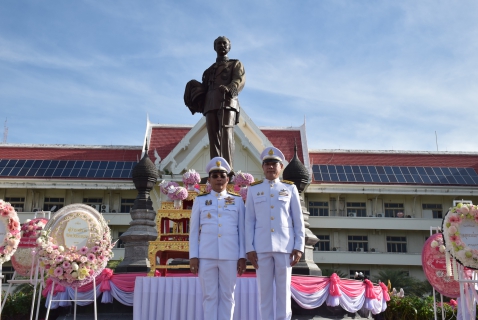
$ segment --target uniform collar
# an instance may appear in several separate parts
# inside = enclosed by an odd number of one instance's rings
[[[227,190],[221,191],[223,192],[218,193],[213,190],[211,191],[214,196],[218,198],[223,197],[227,194]]]
[[[281,179],[277,178],[273,180],[268,180],[266,179],[267,182],[271,184],[274,184],[279,182],[280,180]]]

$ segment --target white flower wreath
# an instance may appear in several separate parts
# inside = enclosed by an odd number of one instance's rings
[[[5,233],[6,233],[2,243],[0,245],[0,264],[2,264],[10,260],[10,259],[17,249],[20,241],[21,236],[20,229],[21,228],[19,220],[17,213],[10,203],[4,201],[0,198],[0,223],[4,225]]]
[[[476,205],[459,203],[454,207],[450,208],[443,220],[442,230],[446,249],[459,263],[466,267],[474,269],[478,269],[478,247],[476,241],[478,237],[478,208]]]

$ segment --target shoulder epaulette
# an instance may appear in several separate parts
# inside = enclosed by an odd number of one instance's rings
[[[294,182],[287,180],[281,180],[281,182],[291,185],[294,185]]]
[[[240,196],[240,194],[230,191],[227,191],[227,193],[235,196]]]
[[[205,193],[200,193],[197,197],[208,195],[211,193],[209,192]]]
[[[257,180],[259,181],[255,181],[250,184],[250,186],[252,186],[260,184],[264,181],[262,180]]]

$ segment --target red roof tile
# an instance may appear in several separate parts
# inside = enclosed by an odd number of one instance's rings
[[[26,146],[0,146],[0,159],[51,160],[86,160],[109,161],[136,161],[141,155],[141,148],[136,149],[124,148],[97,147],[93,148],[58,147]]]
[[[148,154],[150,158],[154,161],[154,150],[156,149],[159,155],[162,159],[166,158],[169,154],[191,129],[192,128],[185,128],[163,127],[153,127],[150,138],[149,150]]]
[[[294,154],[294,143],[297,142],[297,150],[300,161],[304,164],[302,145],[301,137],[299,129],[295,130],[267,129],[261,129],[262,133],[268,138],[272,145],[282,151],[284,155],[286,160],[289,161],[293,158]],[[259,150],[260,153],[263,150]]]

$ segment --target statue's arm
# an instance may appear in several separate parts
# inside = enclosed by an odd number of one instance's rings
[[[232,79],[231,83],[226,86],[228,89],[232,97],[237,97],[244,87],[246,78],[245,71],[243,64],[238,60],[237,60],[234,65],[232,72]]]

